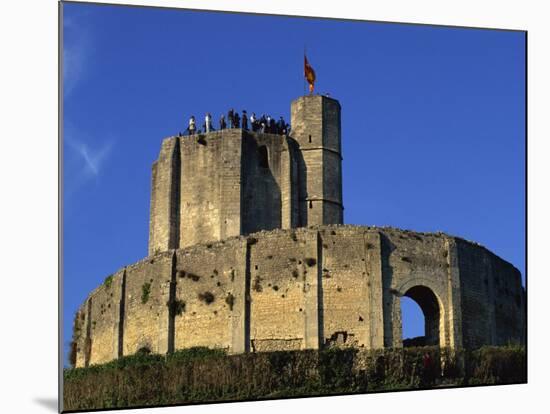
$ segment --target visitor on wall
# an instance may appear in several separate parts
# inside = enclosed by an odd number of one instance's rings
[[[242,129],[247,130],[248,130],[248,116],[246,110],[243,110],[242,113]]]
[[[189,120],[189,125],[187,129],[188,129],[189,133],[189,135],[194,135],[196,131],[195,118],[194,116],[191,116]]]

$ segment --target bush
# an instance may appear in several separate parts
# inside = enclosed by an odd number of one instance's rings
[[[526,357],[524,348],[517,346],[506,346],[502,347],[488,346],[484,346],[472,352],[470,357],[467,358],[469,370],[468,375],[468,384],[491,384],[516,383],[524,381],[526,377]]]
[[[211,358],[218,358],[225,357],[227,354],[225,350],[221,349],[213,349],[206,347],[193,347],[186,349],[178,350],[170,354],[168,354],[166,358],[168,362],[172,362],[179,361],[177,362],[196,360],[205,360]]]
[[[113,280],[113,275],[109,275],[111,276],[106,277],[104,281],[104,284],[107,289],[109,289],[111,287]]]
[[[64,371],[64,406],[66,410],[82,410],[219,401],[356,393],[408,389],[427,388],[437,385],[453,386],[468,384],[484,384],[526,382],[525,349],[517,347],[485,347],[475,351],[451,351],[434,347],[417,347],[368,351],[355,348],[331,348],[319,351],[313,350],[265,352],[227,355],[225,350],[196,347],[177,351],[168,355],[158,355],[141,352],[104,364]],[[430,371],[425,370],[423,361],[426,354],[430,355],[433,365]]]

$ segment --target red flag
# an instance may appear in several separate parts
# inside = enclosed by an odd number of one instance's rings
[[[315,72],[311,66],[310,65],[305,54],[304,55],[304,75],[309,85],[309,88],[310,94],[313,93],[315,80],[316,79]]]

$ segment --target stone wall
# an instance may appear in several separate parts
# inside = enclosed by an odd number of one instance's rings
[[[118,333],[120,317],[120,310],[119,301],[121,296],[123,277],[122,272],[118,271],[115,275],[110,276],[94,293],[93,300],[89,302],[91,323],[90,335],[92,339],[91,344],[90,364],[106,362],[114,358],[118,357],[119,338]]]
[[[206,241],[218,240],[232,236],[239,235],[241,230],[241,196],[240,198],[242,135],[241,130],[232,129],[191,137],[181,137],[181,155],[180,234],[180,242],[179,247],[185,247]]]
[[[158,354],[195,346],[227,349],[230,353],[351,346],[366,349],[402,346],[401,296],[408,296],[417,301],[425,314],[427,341],[450,348],[475,347],[488,344],[501,345],[510,342],[524,343],[525,301],[519,272],[514,267],[478,245],[446,235],[418,233],[394,229],[339,225],[266,231],[152,255],[115,273],[91,294],[75,316],[76,366],[100,363],[145,349]]]
[[[246,242],[241,239],[233,239],[227,242],[179,250],[176,255],[176,298],[182,306],[181,313],[175,316],[175,349],[197,346],[206,346],[212,348],[238,349],[243,352],[245,343],[243,330],[245,314],[245,296],[244,292],[246,249]]]
[[[123,355],[132,354],[143,348],[155,353],[166,353],[168,349],[168,305],[172,268],[172,252],[165,252],[155,256],[151,256],[125,269],[126,277],[123,334]]]
[[[282,227],[282,192],[283,182],[286,178],[287,191],[290,191],[288,180],[290,175],[290,165],[282,162],[283,149],[287,150],[285,137],[273,134],[245,133],[243,137],[242,176],[242,234],[247,234],[263,230],[270,230]],[[288,151],[284,152],[288,157]]]
[[[380,233],[366,228],[362,231],[356,228],[345,226],[319,232],[320,256],[322,279],[322,304],[324,317],[323,336],[325,345],[347,345],[368,348],[383,348],[383,311],[382,302],[383,292],[380,247]]]
[[[188,247],[196,244],[227,239],[229,237],[278,228],[291,228],[299,225],[299,175],[298,159],[301,155],[296,144],[291,138],[274,134],[263,134],[237,129],[228,129],[194,136],[171,137],[164,140],[158,160],[153,164],[149,245],[149,255],[171,249]]]
[[[316,232],[296,231],[280,231],[255,235],[257,242],[250,246],[251,310],[250,330],[251,350],[256,351],[300,349],[318,347],[317,276],[317,264],[307,265],[307,259],[316,257]]]
[[[524,290],[521,284],[521,277],[518,270],[483,247],[471,248],[471,244],[461,240],[457,240],[458,259],[461,279],[461,295],[463,314],[463,334],[464,346],[471,347],[477,347],[486,343],[498,345],[504,345],[510,343],[525,343],[525,311]]]
[[[158,159],[154,163],[152,167],[152,178],[150,212],[149,255],[155,254],[157,252],[179,247],[179,235],[178,216],[179,204],[178,200],[179,186],[181,162],[179,154],[179,139],[175,137],[168,138],[163,141]]]

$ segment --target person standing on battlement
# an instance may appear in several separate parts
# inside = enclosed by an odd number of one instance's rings
[[[250,117],[251,130],[254,132],[257,130],[257,122],[256,117],[254,111]]]
[[[285,126],[286,124],[282,116],[280,116],[280,118],[278,122],[277,123],[277,133],[281,135],[284,135],[285,133]]]
[[[265,133],[266,127],[266,118],[265,114],[262,114],[262,115],[259,122],[260,122],[260,131],[261,133]]]
[[[212,125],[212,121],[211,123],[212,118],[210,113],[206,113],[205,118],[205,132],[208,133],[213,130]]]
[[[189,125],[188,127],[189,135],[194,135],[196,131],[195,117],[193,116],[191,116],[189,120]]]
[[[230,129],[234,127],[234,110],[232,109],[231,108],[228,112],[228,128]]]
[[[220,118],[219,124],[220,126],[220,130],[226,129],[227,128],[226,119],[225,121],[225,116],[222,114]]]
[[[242,129],[244,130],[248,130],[248,116],[246,110],[243,110],[242,113]]]
[[[240,126],[240,117],[238,113],[239,112],[234,112],[234,128],[239,128]]]

